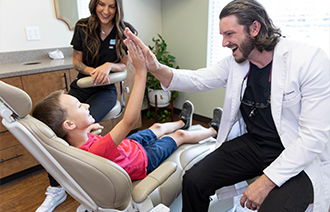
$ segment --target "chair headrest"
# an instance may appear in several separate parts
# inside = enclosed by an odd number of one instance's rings
[[[15,114],[20,118],[22,118],[29,114],[32,108],[32,101],[28,94],[24,91],[18,88],[8,84],[2,81],[0,81],[0,91],[1,89],[0,96],[0,101],[1,101]]]

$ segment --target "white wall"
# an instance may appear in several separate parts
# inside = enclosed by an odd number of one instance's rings
[[[54,0],[0,0],[0,52],[8,52],[25,50],[42,49],[64,47],[69,47],[71,39],[74,31],[70,31],[65,22],[56,19],[54,4]],[[124,4],[125,20],[134,25],[139,32],[141,39],[146,41],[150,40],[154,34],[161,32],[161,25],[160,0],[125,0]],[[38,41],[27,41],[25,34],[25,26],[35,26],[39,27],[40,35],[41,39]]]
[[[125,20],[133,25],[138,30],[140,38],[148,45],[152,45],[152,37],[156,37],[157,33],[162,34],[168,44],[168,49],[177,59],[177,64],[182,68],[195,69],[207,66],[206,65],[207,31],[208,7],[208,1],[194,0],[124,0]],[[70,43],[73,33],[68,27],[65,22],[56,19],[54,4],[53,0],[0,0],[0,52],[8,52],[26,50],[66,47],[70,47]],[[195,105],[195,113],[203,116],[212,117],[212,109],[223,104],[224,89],[219,89],[221,90],[194,94],[180,93],[179,98],[175,103],[175,108],[181,108],[182,103],[187,99],[191,100]],[[41,41],[26,41],[24,26],[39,26]]]
[[[62,47],[68,47],[72,36],[72,33],[64,22],[56,19],[56,18],[53,0],[0,0],[0,52],[4,52],[24,50],[40,49]],[[39,27],[41,41],[27,41],[25,34],[25,26],[34,26]]]
[[[137,29],[139,38],[144,41],[148,45],[152,45],[152,37],[158,33],[162,33],[161,16],[161,0],[123,0],[125,16],[125,20],[131,24]]]
[[[167,43],[169,52],[176,57],[176,64],[180,66],[180,68],[187,69],[196,69],[206,67],[207,49],[208,5],[208,1],[202,0],[161,0],[162,12],[162,27],[163,37]],[[213,109],[216,107],[223,106],[225,88],[214,91],[199,93],[180,93],[179,98],[175,103],[175,108],[180,108],[184,101],[188,99],[194,103],[196,114],[211,118],[213,114]]]

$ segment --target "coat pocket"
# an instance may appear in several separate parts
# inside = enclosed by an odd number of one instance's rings
[[[284,95],[283,98],[283,103],[282,101],[283,107],[290,107],[300,102],[301,101],[301,97],[300,93],[297,93],[293,98],[292,95]]]

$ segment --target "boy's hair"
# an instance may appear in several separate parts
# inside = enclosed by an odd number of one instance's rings
[[[257,49],[261,52],[264,50],[269,51],[273,50],[278,42],[280,37],[281,37],[281,33],[280,29],[275,27],[272,22],[263,6],[255,0],[233,0],[224,7],[220,14],[219,18],[221,19],[230,15],[235,15],[237,19],[239,24],[244,26],[245,31],[249,34],[249,28],[252,23],[256,20],[261,24],[261,28],[259,34],[255,38],[255,45]]]
[[[61,107],[60,102],[60,96],[63,95],[64,91],[63,90],[59,90],[52,93],[37,103],[32,112],[32,116],[41,121],[47,125],[54,131],[57,136],[63,139],[67,136],[67,132],[63,129],[62,124],[66,119],[67,115],[67,111]]]

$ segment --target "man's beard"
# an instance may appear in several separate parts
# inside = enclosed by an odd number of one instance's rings
[[[240,64],[241,63],[245,62],[252,51],[255,47],[255,40],[249,35],[247,35],[240,45],[239,50],[241,51],[242,55],[243,56],[239,58],[235,58],[235,61]]]

